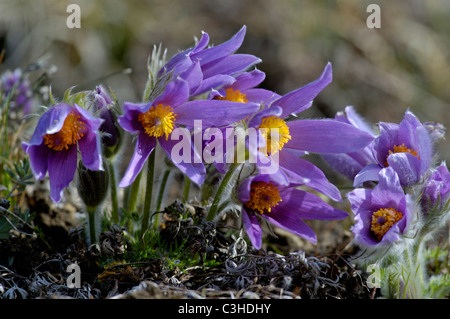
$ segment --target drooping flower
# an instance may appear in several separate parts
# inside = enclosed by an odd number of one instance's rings
[[[419,181],[430,167],[432,158],[432,142],[428,131],[411,111],[407,111],[402,121],[398,124],[385,122],[379,123],[380,133],[373,142],[372,148],[376,163],[367,165],[356,176],[354,182],[354,186],[359,186],[366,181],[378,181],[379,171],[387,167],[392,167],[397,173],[403,186],[411,185]]]
[[[195,46],[179,53],[174,56],[163,66],[159,72],[159,77],[169,73],[174,78],[178,77],[183,79],[188,82],[191,96],[199,95],[207,92],[213,89],[233,84],[236,76],[262,60],[254,55],[244,54],[238,54],[234,53],[240,48],[246,33],[246,28],[244,25],[232,38],[225,42],[216,46],[207,47],[209,42],[209,36],[206,32],[202,32],[202,36]]]
[[[342,174],[352,181],[353,181],[356,175],[366,166],[370,164],[377,163],[373,155],[371,144],[370,144],[357,152],[337,154],[322,154],[322,156],[327,162],[331,168]],[[368,123],[358,114],[356,112],[352,106],[347,106],[344,111],[336,114],[335,119],[342,122],[347,123],[371,135],[375,138],[376,134],[372,126]]]
[[[98,130],[102,133],[101,140],[103,147],[103,153],[106,157],[110,157],[116,153],[120,147],[122,133],[120,127],[117,122],[117,116],[111,107],[113,103],[110,97],[103,86],[97,86],[93,94],[93,113],[99,113],[99,117],[104,120]]]
[[[263,218],[271,223],[303,238],[315,244],[317,240],[315,233],[303,220],[321,220],[344,219],[349,215],[345,212],[334,208],[326,203],[317,196],[302,190],[297,189],[288,184],[281,183],[274,178],[274,175],[257,175],[245,179],[239,187],[238,193],[238,197],[242,205],[242,213],[243,225],[252,244],[256,249],[260,249],[262,244],[262,229],[258,218]]]
[[[88,112],[76,104],[72,106],[64,103],[60,103],[51,107],[40,117],[35,130],[29,142],[22,144],[25,151],[30,157],[30,161],[32,170],[36,179],[43,179],[48,171],[50,182],[51,199],[58,203],[61,199],[63,189],[67,187],[73,179],[77,168],[78,158],[78,149],[80,150],[81,156],[84,166],[91,170],[103,170],[101,155],[101,148],[98,130],[103,120],[94,117]]]
[[[347,153],[359,151],[368,145],[373,139],[372,135],[349,124],[331,119],[317,120],[302,120],[286,121],[289,115],[301,112],[309,108],[313,99],[332,81],[332,71],[331,64],[327,64],[322,74],[319,78],[305,86],[273,100],[268,107],[259,112],[249,120],[248,127],[258,128],[263,138],[263,148],[258,141],[258,153],[254,155],[256,159],[261,155],[271,157],[275,154],[279,159],[279,166],[281,170],[292,183],[304,184],[338,201],[342,199],[341,195],[336,186],[329,182],[324,173],[315,165],[301,157],[309,152],[320,153]],[[268,173],[264,165],[259,165],[260,172],[264,174]],[[273,129],[279,134],[274,138],[270,135]]]
[[[450,198],[450,172],[449,172],[445,162],[433,170],[430,176],[425,183],[421,200],[422,206],[424,208],[425,214],[435,209],[439,210],[446,206]]]
[[[355,215],[355,223],[352,229],[354,236],[354,241],[362,247],[375,248],[392,244],[398,241],[406,234],[409,225],[415,220],[414,201],[410,194],[405,194],[397,174],[393,168],[389,167],[379,171],[378,184],[372,189],[362,188],[358,188],[347,194],[350,202],[352,211]]]
[[[0,81],[0,89],[3,93],[5,100],[9,94],[12,94],[10,102],[11,108],[23,110],[24,115],[30,114],[34,105],[33,97],[31,85],[28,78],[24,75],[20,69],[17,69],[12,72],[8,70],[1,76]]]
[[[157,140],[165,152],[172,160],[172,149],[179,141],[179,136],[174,136],[173,132],[180,125],[189,128],[194,127],[194,121],[200,121],[206,127],[224,126],[243,119],[247,116],[256,112],[259,106],[253,103],[248,103],[244,109],[240,103],[217,100],[196,100],[188,101],[190,94],[189,83],[179,77],[167,84],[164,92],[153,101],[141,104],[124,103],[124,114],[118,120],[123,129],[132,133],[138,133],[135,151],[127,170],[119,186],[125,187],[131,184],[141,170],[146,160],[155,147]],[[172,161],[175,165],[195,183],[202,184],[205,177],[205,169],[198,152],[192,144],[189,135],[189,147],[191,151],[188,161]]]

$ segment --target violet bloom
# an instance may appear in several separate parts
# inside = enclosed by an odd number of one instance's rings
[[[427,213],[435,209],[442,209],[446,205],[450,198],[450,174],[446,165],[444,161],[440,166],[433,170],[430,176],[425,183],[421,200],[422,206],[424,207],[424,211]]]
[[[196,184],[203,184],[206,172],[200,156],[191,141],[191,136],[184,137],[181,133],[187,130],[174,130],[180,125],[190,128],[194,127],[194,121],[199,120],[206,127],[217,127],[231,124],[242,119],[255,112],[260,107],[256,104],[248,103],[244,109],[240,103],[216,100],[196,100],[188,101],[190,94],[189,83],[180,78],[168,83],[163,94],[151,102],[142,104],[124,103],[124,114],[118,120],[123,129],[138,135],[134,154],[122,180],[118,186],[125,187],[132,183],[141,170],[146,160],[158,142],[174,164]],[[180,161],[172,159],[172,150],[176,144],[180,143],[180,137],[187,139],[186,143],[192,152],[186,161]]]
[[[405,195],[398,176],[393,168],[389,167],[379,172],[379,183],[372,189],[358,188],[349,193],[348,196],[356,222],[352,228],[354,235],[354,241],[359,245],[363,247],[376,247],[388,245],[400,240],[407,230],[413,219],[414,215],[414,201],[409,194]]]
[[[53,201],[59,202],[61,198],[63,189],[68,186],[73,179],[77,168],[78,150],[79,148],[84,166],[91,170],[103,170],[101,155],[101,148],[98,130],[103,120],[95,118],[88,112],[77,105],[72,106],[64,103],[60,103],[51,107],[40,117],[33,135],[28,143],[23,143],[24,150],[30,157],[30,161],[32,170],[36,179],[43,179],[48,171],[49,174],[51,197]]]
[[[329,62],[320,77],[307,85],[271,101],[270,106],[259,112],[249,120],[248,127],[257,128],[262,134],[265,146],[260,148],[256,158],[260,156],[272,156],[276,154],[279,158],[279,166],[288,179],[293,183],[304,184],[338,201],[343,200],[337,187],[330,183],[323,172],[317,167],[305,159],[299,158],[308,152],[321,153],[347,153],[359,151],[368,145],[373,139],[372,135],[346,123],[332,119],[318,120],[304,120],[286,121],[287,117],[293,113],[298,113],[307,109],[312,105],[312,101],[332,80],[332,70]],[[278,137],[274,140],[271,135],[271,129],[277,129]],[[267,174],[264,165],[259,165],[260,173]]]
[[[366,166],[370,164],[377,163],[373,155],[371,144],[370,144],[357,152],[337,154],[322,154],[322,157],[326,160],[330,167],[353,181],[356,175]],[[335,119],[342,122],[347,123],[371,135],[375,138],[376,135],[371,125],[366,122],[354,109],[352,106],[347,106],[344,111],[336,114]]]
[[[203,31],[202,36],[196,45],[175,55],[172,59],[167,62],[159,72],[159,76],[170,73],[173,78],[180,77],[189,83],[191,96],[193,96],[208,92],[212,89],[232,84],[235,80],[235,76],[261,61],[258,57],[246,54],[235,54],[234,52],[238,50],[242,43],[246,32],[246,27],[244,26],[229,40],[217,46],[207,47],[209,42],[209,35]]]
[[[356,175],[354,182],[354,186],[358,186],[367,181],[378,181],[379,171],[386,167],[391,167],[398,173],[402,186],[408,186],[418,182],[430,167],[432,156],[432,142],[428,131],[411,111],[407,111],[403,119],[400,124],[388,123],[379,123],[380,133],[373,142],[373,152],[376,162],[375,164],[369,164]]]
[[[3,92],[5,99],[9,94],[13,93],[13,96],[11,98],[11,108],[19,109],[19,108],[23,110],[24,115],[30,114],[34,105],[31,85],[27,77],[26,78],[19,68],[14,71],[15,72],[8,71],[3,74],[0,79],[0,88]]]
[[[104,120],[99,129],[102,134],[101,139],[102,144],[104,148],[104,154],[106,157],[110,157],[114,155],[118,150],[120,145],[121,137],[121,130],[117,122],[116,116],[111,108],[113,102],[102,86],[97,86],[93,94],[93,99],[94,113],[99,112],[99,117]]]
[[[242,204],[242,212],[243,224],[247,234],[252,244],[256,249],[260,249],[262,244],[262,231],[259,218],[263,218],[267,220],[271,223],[303,238],[315,244],[317,241],[316,233],[302,220],[323,220],[344,219],[349,215],[345,212],[334,208],[326,203],[316,195],[277,182],[272,175],[259,175],[250,177],[243,181],[238,190],[238,197]]]

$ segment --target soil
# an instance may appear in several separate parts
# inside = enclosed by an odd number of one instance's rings
[[[40,231],[31,235],[32,231],[23,225],[22,231],[14,231],[9,238],[0,241],[0,291],[4,298],[25,299],[50,298],[99,299],[140,299],[144,298],[163,299],[181,298],[196,299],[201,298],[212,299],[223,298],[240,299],[244,298],[257,299],[368,299],[378,295],[378,291],[370,289],[365,285],[367,274],[351,263],[350,256],[355,252],[350,235],[331,239],[334,245],[323,249],[292,250],[293,236],[276,229],[267,241],[270,245],[258,251],[249,246],[243,238],[235,238],[238,233],[228,219],[221,222],[208,222],[204,220],[204,209],[199,206],[184,204],[177,199],[160,214],[160,241],[151,254],[131,252],[131,246],[123,227],[111,224],[107,231],[102,232],[97,244],[87,245],[85,238],[85,225],[79,225],[76,206],[68,204],[56,207],[48,199],[48,195],[36,189],[31,196],[26,196],[27,205],[37,214],[33,221]],[[70,264],[78,264],[81,274],[81,286],[69,288],[72,272],[66,270]],[[182,247],[181,261],[173,259],[167,251],[176,251],[177,247]]]

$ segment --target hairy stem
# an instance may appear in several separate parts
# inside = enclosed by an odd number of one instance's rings
[[[214,218],[217,213],[218,208],[221,201],[222,200],[226,190],[233,178],[236,171],[241,164],[239,163],[233,163],[223,178],[216,193],[208,213],[206,220],[210,221]]]
[[[143,212],[143,219],[141,227],[141,231],[142,235],[145,233],[149,226],[149,219],[151,207],[152,199],[153,188],[154,176],[155,160],[155,156],[156,150],[153,150],[149,156],[147,174],[146,190],[145,197]]]
[[[117,188],[115,174],[115,168],[113,162],[109,159],[107,159],[106,162],[109,175],[110,186],[111,192],[111,214],[112,220],[115,224],[119,223],[119,208],[118,201]]]

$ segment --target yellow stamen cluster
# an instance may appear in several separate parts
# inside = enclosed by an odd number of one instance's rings
[[[238,90],[233,90],[232,88],[228,88],[224,91],[226,92],[226,96],[224,97],[217,97],[214,99],[219,100],[225,100],[235,102],[246,103],[249,101],[246,99],[246,95],[242,93]]]
[[[420,159],[417,152],[413,150],[408,148],[403,143],[400,145],[395,145],[393,146],[393,150],[389,150],[389,152],[388,156],[395,153],[408,153],[413,155],[419,158]],[[387,168],[389,165],[387,160],[386,158],[385,165]]]
[[[258,128],[266,139],[266,147],[264,151],[267,155],[278,153],[276,152],[281,151],[284,146],[291,138],[289,132],[289,128],[284,120],[276,116],[270,116],[262,119],[262,121]],[[276,129],[278,134],[274,137],[272,136],[273,132],[272,129]]]
[[[396,223],[403,218],[403,213],[399,212],[392,208],[383,208],[373,213],[371,223],[371,230],[377,239],[379,242],[388,230]]]
[[[270,182],[268,183],[260,181],[251,183],[250,196],[250,200],[244,205],[249,209],[253,211],[257,211],[262,214],[267,211],[267,212],[271,212],[271,209],[279,204],[282,200],[280,196],[278,188]]]
[[[85,129],[85,123],[78,119],[81,117],[72,111],[71,111],[66,118],[64,122],[63,126],[60,131],[52,134],[46,134],[44,137],[44,144],[48,146],[51,150],[60,151],[65,149],[68,150],[69,146],[74,144],[84,136],[83,132]]]
[[[174,128],[174,124],[176,115],[173,113],[173,109],[169,106],[166,106],[162,104],[160,104],[151,107],[147,112],[139,114],[138,119],[141,123],[144,129],[146,134],[157,138],[165,135],[166,141]]]

